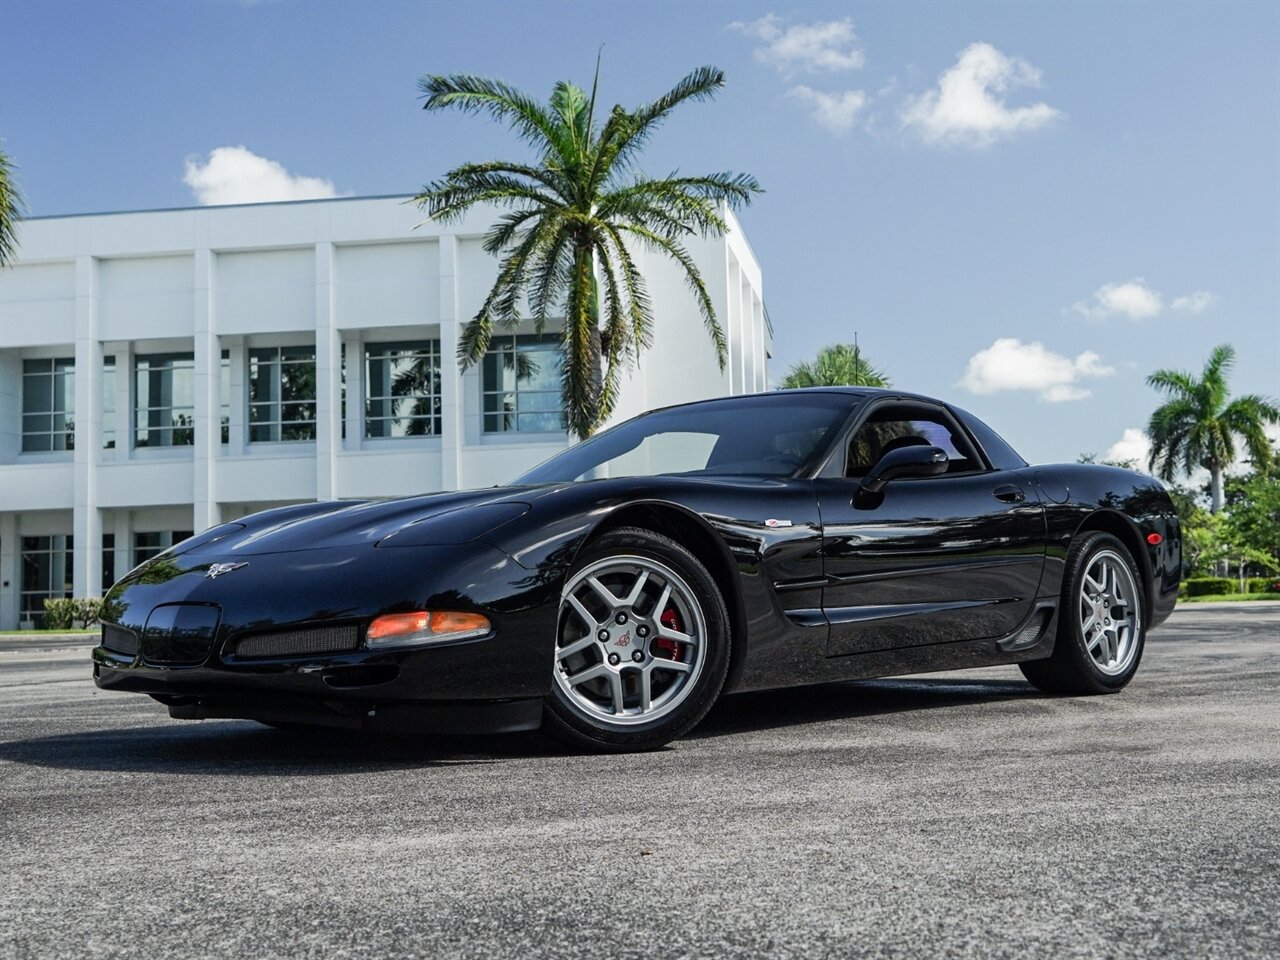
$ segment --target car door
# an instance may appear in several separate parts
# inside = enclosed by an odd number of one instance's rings
[[[993,470],[974,441],[944,407],[916,400],[889,399],[872,405],[853,428],[838,458],[815,480],[823,528],[823,610],[830,624],[828,657],[904,647],[1005,636],[1015,631],[1032,610],[1044,563],[1045,538],[1043,513],[1029,478],[1019,470]],[[861,479],[888,449],[921,443],[940,447],[948,453],[947,471],[939,476],[899,478],[888,483],[877,496],[858,496]]]

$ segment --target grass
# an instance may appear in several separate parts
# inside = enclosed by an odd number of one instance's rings
[[[1222,602],[1236,602],[1280,600],[1280,593],[1228,593],[1230,594],[1208,595],[1193,597],[1179,597],[1179,603]]]
[[[46,629],[29,629],[0,631],[0,637],[20,637],[46,635],[68,635],[75,634],[92,635],[100,632],[98,627],[86,628]]]

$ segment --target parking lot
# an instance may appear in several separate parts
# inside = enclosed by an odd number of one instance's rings
[[[176,722],[148,698],[95,691],[82,642],[0,640],[0,957],[755,957],[1087,957],[1274,957],[1280,954],[1280,603],[1185,607],[1151,637],[1137,680],[1119,696],[1068,700],[1041,697],[1011,668],[746,695],[727,699],[692,736],[657,754],[617,757],[571,756],[533,735],[495,739],[374,740],[343,734],[298,735],[231,721]]]

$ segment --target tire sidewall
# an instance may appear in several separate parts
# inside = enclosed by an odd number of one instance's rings
[[[1072,553],[1072,561],[1061,605],[1061,614],[1066,625],[1065,636],[1071,643],[1075,655],[1092,680],[1101,687],[1113,690],[1122,688],[1130,681],[1139,668],[1145,649],[1145,642],[1148,625],[1146,594],[1140,569],[1130,551],[1123,542],[1112,534],[1098,532],[1089,534]],[[1109,551],[1117,555],[1125,562],[1136,589],[1140,620],[1135,654],[1131,663],[1121,674],[1108,674],[1099,669],[1088,649],[1078,615],[1078,601],[1084,575],[1096,555],[1103,551]]]
[[[584,548],[566,577],[566,582],[590,563],[616,555],[637,555],[664,563],[685,579],[701,607],[707,631],[707,653],[703,668],[689,696],[672,712],[649,722],[631,725],[623,730],[608,727],[585,716],[567,701],[566,696],[555,681],[545,706],[551,723],[568,729],[574,739],[591,746],[626,750],[659,746],[685,733],[703,717],[717,698],[725,680],[729,663],[730,639],[727,610],[719,588],[702,563],[683,546],[659,534],[635,529],[623,528],[606,534]],[[557,635],[560,628],[559,611],[556,622]],[[555,670],[559,667],[553,659],[550,669]]]

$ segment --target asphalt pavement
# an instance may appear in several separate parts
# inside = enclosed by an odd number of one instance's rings
[[[365,958],[440,957],[1223,957],[1280,957],[1280,603],[1182,607],[1151,638],[1136,681],[1117,696],[1059,700],[1039,695],[1013,667],[728,697],[690,737],[657,754],[617,757],[571,756],[534,735],[478,739],[377,740],[344,734],[299,735],[234,721],[173,721],[149,698],[99,692],[92,686],[84,640],[0,644],[0,958],[91,957]]]

